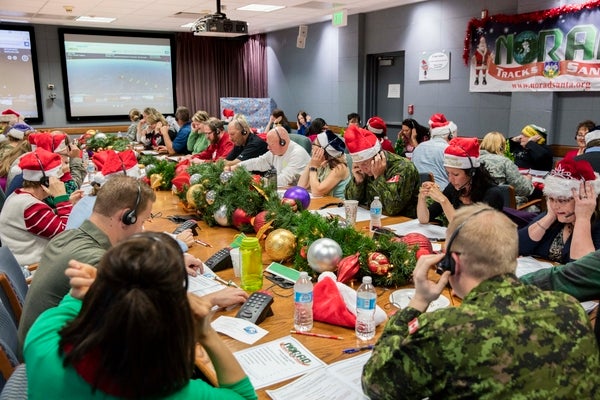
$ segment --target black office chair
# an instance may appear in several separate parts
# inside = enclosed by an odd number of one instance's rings
[[[16,327],[18,326],[21,315],[24,300],[28,290],[28,286],[26,280],[23,270],[14,256],[8,247],[0,247],[0,300],[6,307],[9,313],[13,319]]]
[[[17,357],[18,347],[17,325],[16,325],[4,304],[0,303],[0,391],[1,391],[15,369],[20,363]]]

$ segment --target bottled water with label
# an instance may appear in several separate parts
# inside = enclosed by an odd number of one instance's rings
[[[370,205],[370,229],[371,231],[375,228],[381,227],[382,205],[381,200],[380,202],[379,196],[375,196],[373,200]]]
[[[365,341],[372,339],[375,335],[375,323],[374,318],[377,295],[370,276],[364,276],[361,285],[358,289],[357,294],[356,319],[355,332],[358,339]]]
[[[313,324],[313,285],[306,271],[302,271],[299,278],[294,285],[294,300],[295,304],[294,315],[294,326],[295,330],[304,332],[312,330]]]

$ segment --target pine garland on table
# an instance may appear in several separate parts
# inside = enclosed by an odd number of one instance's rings
[[[167,160],[160,160],[151,155],[142,155],[138,161],[141,164],[145,165],[146,173],[146,177],[151,187],[160,189],[161,190],[171,190],[171,182],[175,175],[175,163]]]
[[[116,151],[124,151],[129,147],[130,143],[129,139],[120,137],[114,134],[106,134],[99,132],[86,140],[86,149],[91,150],[95,152],[101,150],[112,149]]]

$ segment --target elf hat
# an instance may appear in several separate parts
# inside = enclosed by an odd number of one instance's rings
[[[546,140],[547,134],[546,129],[539,126],[533,124],[529,124],[522,129],[521,134],[526,137],[532,137],[536,135],[540,135],[542,139],[539,139],[537,143],[540,144],[544,144]]]
[[[477,138],[458,137],[460,138],[454,138],[450,141],[448,146],[444,151],[444,166],[453,168],[466,169],[476,168],[480,166],[479,157],[479,143]]]
[[[594,171],[590,163],[584,160],[562,159],[551,172],[549,176],[544,179],[544,185],[543,194],[549,197],[561,198],[572,198],[573,196],[571,189],[579,190],[581,182],[586,181],[590,181],[595,191],[596,195],[600,194],[600,175]]]
[[[361,162],[372,158],[380,152],[381,148],[380,144],[376,136],[368,130],[360,128],[355,125],[350,125],[346,130],[344,136],[345,142],[353,162]]]
[[[600,139],[600,126],[596,126],[592,130],[585,134],[585,142],[587,146],[592,140]]]
[[[366,128],[373,133],[378,136],[386,136],[387,132],[387,126],[384,120],[377,116],[375,116],[370,118],[367,122],[367,124]]]
[[[24,123],[16,123],[6,134],[6,135],[18,140],[23,140],[25,133],[35,130],[32,127]]]
[[[340,157],[344,152],[346,147],[344,141],[338,136],[330,130],[327,130],[318,134],[316,139],[321,147],[331,156],[335,158]]]
[[[60,155],[48,151],[42,148],[37,148],[36,150],[25,154],[19,161],[19,167],[21,168],[23,175],[23,179],[26,181],[39,182],[44,176],[49,177],[59,177],[59,172],[61,171],[62,163]]]
[[[437,113],[432,115],[428,122],[430,129],[430,134],[431,138],[436,137],[440,137],[447,136],[451,134],[455,137],[457,130],[457,126],[453,122],[446,119],[445,115],[441,113]]]

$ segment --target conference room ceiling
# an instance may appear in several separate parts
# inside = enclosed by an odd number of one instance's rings
[[[146,30],[155,31],[180,32],[190,31],[190,28],[181,26],[187,23],[192,23],[203,16],[216,13],[217,0],[190,1],[186,0],[24,0],[14,1],[2,0],[0,4],[0,22],[11,23],[17,21],[38,24],[109,29]],[[221,0],[221,8],[230,20],[248,21],[248,29],[250,34],[262,33],[331,20],[333,11],[346,9],[349,15],[380,10],[419,2],[424,0],[348,0],[337,2],[302,0]],[[237,9],[251,4],[266,4],[286,7],[270,12],[241,11]],[[110,17],[117,19],[111,23],[83,22],[74,21],[79,16]]]

